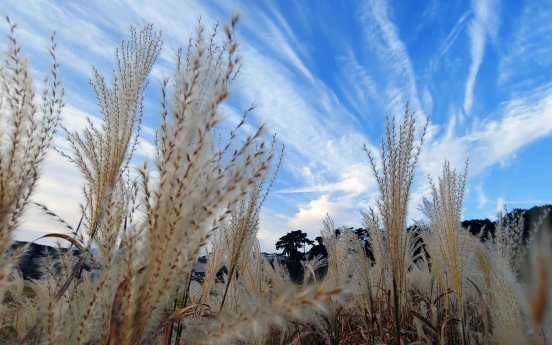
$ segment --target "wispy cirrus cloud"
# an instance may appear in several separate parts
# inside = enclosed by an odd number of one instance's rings
[[[218,17],[222,23],[236,10],[243,14],[238,30],[244,64],[231,99],[221,110],[234,121],[242,105],[258,104],[251,118],[254,124],[263,123],[287,146],[283,168],[261,215],[260,237],[263,249],[273,248],[275,241],[288,231],[301,229],[316,237],[327,212],[334,217],[337,225],[359,225],[359,210],[374,204],[378,191],[362,146],[365,142],[373,152],[378,152],[379,138],[385,127],[383,115],[402,115],[406,100],[417,111],[419,123],[424,123],[425,113],[433,113],[419,166],[420,178],[416,182],[411,200],[411,217],[418,218],[417,206],[430,191],[423,175],[438,176],[445,158],[455,167],[462,170],[466,158],[470,158],[469,178],[491,174],[492,167],[505,169],[533,143],[552,134],[552,87],[548,70],[552,63],[550,44],[542,43],[552,36],[552,5],[545,2],[528,2],[504,21],[499,0],[474,0],[467,4],[433,0],[420,5],[401,5],[385,0],[375,0],[344,6],[325,5],[323,12],[295,1],[193,1],[179,2],[125,1],[115,2],[104,0],[88,4],[36,0],[29,3],[15,2],[8,5],[21,24],[21,41],[30,45],[31,64],[47,50],[49,32],[58,30],[60,58],[67,68],[67,100],[70,105],[65,114],[66,124],[76,129],[83,125],[85,114],[96,114],[95,97],[86,83],[93,63],[107,76],[114,61],[113,49],[128,33],[129,23],[139,27],[151,22],[163,32],[164,47],[152,74],[152,82],[147,95],[144,139],[137,150],[139,159],[152,154],[151,140],[155,126],[158,80],[171,74],[177,47],[186,43],[195,28],[199,14],[207,29]],[[77,174],[62,167],[62,160],[53,157],[46,169],[44,184],[36,197],[55,207],[77,209],[65,200],[80,188],[77,180],[62,186],[66,176]],[[540,196],[524,195],[517,198],[492,188],[494,180],[476,179],[474,208],[487,212],[499,195],[506,200],[546,200]],[[498,90],[478,90],[482,84],[498,86]],[[486,69],[488,59],[499,71]]]
[[[530,92],[526,95],[518,97],[504,103],[498,111],[498,118],[494,120],[484,120],[464,135],[455,135],[453,131],[447,135],[436,137],[427,144],[422,154],[421,165],[425,172],[435,176],[442,162],[446,159],[453,159],[452,166],[461,166],[463,161],[469,158],[470,162],[470,174],[477,175],[492,165],[505,162],[517,151],[538,139],[552,134],[552,83],[544,87]]]
[[[489,201],[484,192],[482,184],[478,184],[474,189],[477,194],[478,204],[478,209],[480,209],[484,207]]]
[[[357,114],[368,119],[370,115],[366,113],[371,103],[378,100],[379,90],[378,86],[372,74],[359,62],[351,48],[344,55],[339,58],[342,68],[341,78],[338,81],[339,85],[346,100],[352,107]]]
[[[545,1],[529,1],[524,4],[520,15],[514,22],[512,33],[505,41],[505,50],[500,59],[498,85],[503,88],[513,89],[517,92],[528,87],[536,87],[543,83],[548,83],[550,79],[550,74],[545,73],[541,73],[542,69],[549,69],[552,65],[552,46],[546,42],[552,42],[552,3]]]
[[[388,2],[384,0],[371,0],[366,3],[363,9],[362,19],[365,23],[365,35],[367,40],[375,49],[380,60],[380,63],[384,65],[389,73],[386,77],[384,83],[385,100],[389,102],[388,109],[394,112],[400,112],[403,107],[405,102],[409,100],[415,109],[421,109],[421,106],[416,85],[415,73],[406,46],[400,37],[398,27],[393,21],[391,17],[392,10]]]
[[[485,47],[487,39],[494,39],[497,33],[499,22],[499,16],[497,15],[498,7],[497,1],[493,0],[472,0],[471,4],[473,15],[468,31],[471,40],[470,53],[472,61],[469,71],[465,87],[465,94],[463,108],[466,114],[469,114],[473,106],[474,90],[476,78],[483,59]]]
[[[274,193],[309,193],[308,202],[297,204],[298,213],[280,217],[280,224],[286,224],[285,228],[318,229],[325,214],[349,209],[355,203],[345,203],[344,194],[350,198],[372,189],[362,177],[351,174],[351,170],[363,155],[362,144],[366,139],[343,115],[346,111],[319,82],[310,83],[307,79],[293,77],[293,72],[272,57],[261,54],[258,50],[252,47],[246,47],[243,52],[249,63],[244,67],[241,81],[245,98],[255,97],[258,105],[256,114],[287,145],[284,168],[294,176],[294,187],[282,190],[275,190]],[[260,237],[264,248],[272,248],[271,236],[261,230]],[[275,226],[261,221],[263,228]],[[331,118],[339,116],[340,120]],[[322,218],[317,219],[320,214]]]
[[[256,14],[260,17],[260,21],[251,21],[245,24],[253,34],[254,31],[258,37],[258,42],[263,42],[258,47],[263,50],[263,55],[270,55],[272,57],[278,57],[281,62],[297,71],[311,83],[315,82],[311,71],[305,65],[299,54],[305,55],[306,51],[296,37],[291,31],[286,21],[276,9],[272,9],[270,15],[274,16],[274,20],[266,13]],[[263,29],[259,28],[258,22],[262,23]]]
[[[457,21],[452,30],[448,34],[444,41],[440,45],[440,49],[438,49],[438,54],[436,58],[431,61],[431,70],[434,70],[434,67],[438,64],[441,59],[453,45],[457,40],[459,36],[465,28],[467,24],[466,21],[471,13],[470,11],[465,11],[462,15]]]
[[[312,176],[311,182],[306,186],[284,189],[277,191],[277,193],[337,193],[346,194],[352,197],[358,196],[369,191],[375,190],[377,185],[374,177],[370,175],[371,169],[368,162],[364,163],[359,162],[351,165],[342,171],[336,182],[329,182],[325,181],[318,176],[314,177],[312,171],[308,167],[304,167],[303,171],[307,180]]]

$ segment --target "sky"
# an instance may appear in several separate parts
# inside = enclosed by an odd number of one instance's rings
[[[143,137],[134,160],[142,162],[152,151],[151,139],[158,123],[161,77],[171,75],[178,46],[185,45],[200,20],[208,29],[216,19],[225,24],[236,11],[242,15],[237,30],[243,65],[229,101],[221,111],[231,119],[253,102],[257,103],[251,119],[254,124],[263,123],[286,147],[282,168],[261,213],[258,236],[263,251],[274,252],[276,240],[290,231],[302,229],[312,239],[319,235],[324,217],[329,214],[337,226],[358,227],[362,225],[361,211],[375,206],[379,191],[363,146],[377,154],[380,140],[385,130],[386,116],[402,116],[407,100],[421,128],[429,114],[430,120],[412,191],[408,216],[410,220],[423,218],[418,206],[431,191],[427,176],[438,177],[446,159],[455,168],[461,171],[469,158],[468,176],[463,211],[463,219],[496,218],[497,209],[527,208],[552,202],[551,165],[552,131],[552,2],[535,0],[489,0],[455,1],[435,0],[299,1],[295,0],[189,1],[14,1],[0,0],[0,14],[19,24],[18,39],[30,61],[34,75],[39,81],[48,69],[49,36],[56,30],[61,74],[66,91],[63,125],[76,131],[86,125],[86,116],[98,122],[100,113],[88,81],[92,75],[92,65],[108,76],[115,63],[114,48],[129,35],[130,24],[140,28],[151,22],[162,34],[164,46],[150,77],[146,95]],[[73,226],[78,223],[83,179],[67,161],[52,150],[47,159],[34,201],[43,203]],[[64,232],[63,226],[32,208],[15,236],[22,240],[33,240],[48,232]],[[0,51],[5,52],[8,43],[5,34],[0,41]],[[68,148],[62,137],[55,139],[56,146]],[[6,34],[9,26],[3,19],[0,28]]]

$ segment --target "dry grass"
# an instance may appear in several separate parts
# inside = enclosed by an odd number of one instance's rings
[[[281,163],[271,166],[277,150],[274,139],[267,142],[263,126],[248,134],[243,128],[252,107],[245,111],[242,120],[225,141],[217,140],[214,132],[225,119],[218,109],[230,94],[229,86],[238,73],[240,61],[234,36],[237,15],[222,33],[217,22],[210,34],[199,22],[196,34],[178,54],[173,77],[162,82],[161,123],[155,143],[157,155],[134,170],[132,165],[143,114],[142,105],[147,79],[161,47],[160,35],[149,25],[141,31],[131,29],[131,36],[116,52],[117,63],[111,85],[95,69],[92,84],[100,107],[101,125],[90,124],[81,132],[64,131],[72,149],[61,153],[79,168],[86,181],[83,190],[86,203],[81,206],[83,220],[76,230],[58,218],[72,233],[47,235],[69,241],[81,254],[60,250],[58,256],[45,259],[42,279],[28,283],[37,294],[32,297],[23,296],[23,279],[11,268],[20,253],[8,251],[16,227],[36,183],[41,162],[58,123],[63,94],[56,78],[55,43],[52,48],[54,80],[46,86],[41,113],[37,109],[27,61],[20,58],[13,24],[10,38],[12,44],[2,71],[2,121],[10,124],[2,131],[2,208],[1,293],[10,297],[2,304],[3,342],[12,343],[84,344],[223,343],[236,339],[263,341],[268,326],[305,317],[307,310],[323,310],[325,298],[338,293],[338,289],[321,286],[298,292],[281,269],[262,263],[256,236],[260,209]],[[191,266],[201,251],[212,250],[206,284],[200,285],[190,281]],[[214,276],[223,263],[230,268],[224,284],[214,282]],[[278,288],[270,287],[270,278],[284,279]],[[92,276],[83,268],[92,267]],[[46,213],[56,217],[52,212],[43,207]]]
[[[156,156],[134,168],[133,153],[139,140],[144,92],[149,74],[161,48],[161,37],[150,25],[139,32],[132,28],[130,39],[120,45],[112,84],[95,70],[92,83],[100,107],[101,125],[90,124],[81,132],[64,131],[72,149],[61,153],[79,168],[85,179],[82,221],[75,229],[44,207],[45,212],[67,226],[71,234],[48,234],[71,243],[81,254],[59,248],[57,257],[47,256],[43,263],[43,278],[26,282],[13,266],[25,248],[9,251],[13,236],[40,176],[40,167],[58,125],[63,102],[63,89],[58,80],[55,44],[52,39],[52,70],[40,101],[36,99],[28,62],[21,57],[14,24],[8,37],[11,43],[1,70],[0,136],[0,295],[1,342],[8,344],[478,344],[545,344],[551,340],[552,267],[550,238],[540,234],[533,248],[521,241],[521,220],[500,216],[495,236],[483,243],[461,227],[460,219],[467,171],[458,174],[446,161],[442,174],[432,186],[432,196],[420,206],[428,219],[409,232],[407,224],[410,193],[425,131],[420,129],[407,105],[401,124],[389,118],[379,161],[371,152],[367,153],[381,193],[377,207],[361,214],[369,234],[368,247],[352,230],[342,229],[339,236],[329,215],[323,222],[322,234],[329,258],[315,257],[304,263],[304,284],[295,286],[285,268],[276,261],[273,265],[263,260],[257,238],[260,211],[281,163],[283,154],[261,126],[249,133],[244,126],[253,107],[244,110],[242,121],[228,134],[218,139],[214,133],[226,119],[218,109],[230,94],[230,84],[238,75],[241,61],[234,32],[237,16],[222,31],[217,22],[209,33],[201,23],[185,48],[179,50],[173,76],[162,81],[160,114],[161,122],[155,142]],[[208,253],[208,262],[203,284],[191,279],[193,263],[201,253]],[[319,277],[316,271],[327,264],[327,275]],[[217,274],[224,265],[229,271],[220,279]]]

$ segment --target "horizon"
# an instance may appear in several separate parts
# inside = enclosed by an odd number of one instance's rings
[[[50,239],[45,239],[46,241],[29,241],[21,239],[17,239],[14,243],[18,241],[22,243],[29,243],[31,242],[38,245],[45,245],[49,246],[54,247],[55,243],[52,241],[59,242],[56,240],[50,241]],[[545,205],[536,205],[526,209],[515,208],[508,210],[508,214],[512,213],[516,210],[529,211],[534,208],[539,208],[544,207],[551,206],[548,210],[549,212],[552,211],[552,204],[547,204]],[[496,220],[492,220],[488,218],[479,218],[475,219],[466,219],[462,220],[462,223],[476,221],[476,220],[483,221],[488,220],[495,224]],[[262,254],[275,255],[275,254],[287,256],[282,252],[278,252],[284,250],[282,249],[278,250],[274,249],[276,251],[270,252],[262,250],[261,251]],[[210,254],[205,252],[201,252],[197,259],[210,255]],[[314,245],[306,244],[307,249],[306,252],[308,254],[313,246]],[[77,251],[79,249],[69,243],[68,248],[72,248]],[[94,253],[98,250],[94,245],[91,249],[91,252]],[[350,227],[346,228],[352,230],[356,230],[359,228]],[[334,230],[340,230],[344,227],[339,227]],[[408,227],[415,226],[415,224],[412,224]],[[312,237],[311,240],[315,240],[315,237]]]
[[[143,138],[133,161],[139,164],[154,151],[151,143],[158,121],[161,77],[171,74],[176,48],[187,43],[200,14],[208,32],[216,17],[223,24],[229,21],[231,13],[240,12],[241,18],[237,30],[244,65],[234,87],[235,92],[221,111],[235,122],[242,109],[256,102],[249,124],[265,123],[269,133],[277,133],[278,143],[287,145],[282,168],[262,210],[258,237],[263,251],[272,253],[277,240],[288,232],[301,229],[312,239],[319,235],[325,215],[329,214],[337,226],[360,227],[362,218],[359,211],[374,207],[379,193],[363,148],[364,143],[379,158],[379,140],[385,130],[385,115],[396,116],[400,122],[406,101],[416,113],[418,126],[423,126],[426,115],[431,115],[426,139],[417,168],[410,204],[409,219],[421,219],[418,206],[430,191],[426,176],[439,177],[446,158],[456,170],[463,170],[465,160],[470,159],[462,219],[496,219],[496,210],[552,204],[552,185],[544,183],[552,173],[552,165],[546,160],[552,140],[552,4],[536,1],[473,1],[464,4],[433,0],[422,2],[372,0],[365,3],[353,1],[309,7],[290,0],[274,3],[269,1],[143,2],[118,2],[101,1],[85,5],[44,0],[6,3],[2,14],[18,24],[18,36],[24,55],[28,55],[37,85],[47,68],[48,41],[51,33],[56,30],[61,76],[67,93],[62,123],[72,131],[84,126],[86,115],[98,120],[99,108],[88,82],[94,65],[106,76],[115,63],[114,52],[121,40],[129,37],[129,26],[134,25],[140,30],[147,22],[163,32],[164,46],[152,72],[144,104]],[[82,179],[68,161],[51,150],[33,200],[44,204],[74,227],[78,222]],[[33,240],[49,232],[64,231],[62,226],[36,210],[30,210],[15,238]],[[67,143],[57,138],[54,145],[67,149]],[[8,41],[5,37],[0,43],[0,50],[5,51]],[[1,28],[6,34],[8,26],[4,19]]]

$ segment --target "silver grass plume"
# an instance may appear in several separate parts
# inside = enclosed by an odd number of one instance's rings
[[[458,299],[459,315],[463,325],[465,325],[464,287],[466,280],[468,264],[472,255],[476,240],[468,231],[461,226],[461,216],[467,169],[467,161],[464,173],[460,174],[450,167],[449,161],[445,161],[442,175],[438,178],[437,185],[430,180],[432,192],[432,201],[424,198],[421,210],[429,220],[429,232],[424,238],[427,245],[437,248],[439,255],[432,259],[436,261],[442,259],[446,267],[446,271],[451,280]],[[462,337],[465,337],[464,327],[462,329]]]
[[[394,300],[396,332],[400,332],[402,322],[401,313],[406,301],[407,288],[406,283],[406,273],[410,264],[409,260],[412,256],[413,242],[412,234],[407,231],[406,222],[408,205],[415,167],[418,161],[424,139],[427,123],[423,130],[419,140],[419,144],[415,146],[416,136],[416,122],[414,116],[414,112],[410,112],[407,103],[403,121],[397,128],[394,117],[391,119],[387,118],[386,134],[381,140],[381,163],[377,164],[374,156],[365,148],[375,177],[379,187],[380,197],[377,204],[385,235],[383,239],[388,250],[392,281]]]
[[[21,47],[17,40],[17,25],[6,18],[11,30],[7,36],[10,42],[5,58],[0,66],[0,132],[0,290],[6,284],[6,280],[16,259],[25,251],[26,247],[21,247],[11,253],[7,253],[12,243],[14,231],[18,226],[31,198],[40,175],[41,166],[51,142],[56,132],[63,106],[64,90],[58,77],[59,64],[56,59],[56,51],[55,32],[51,37],[50,55],[52,59],[49,76],[44,76],[44,89],[38,103],[28,60],[21,56]]]

